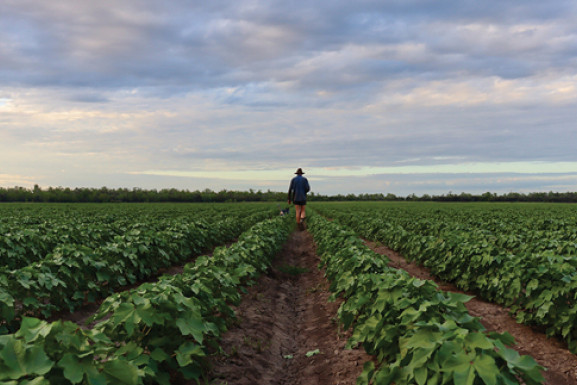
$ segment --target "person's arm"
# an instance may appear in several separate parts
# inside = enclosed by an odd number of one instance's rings
[[[308,182],[308,179],[305,179],[306,182],[305,187],[305,191],[307,194],[310,190],[310,186]]]

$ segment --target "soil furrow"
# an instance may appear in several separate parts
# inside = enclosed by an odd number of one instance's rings
[[[365,362],[371,359],[362,349],[348,350],[344,348],[348,335],[339,328],[336,315],[340,302],[329,303],[329,284],[318,267],[319,260],[310,234],[298,231],[293,233],[274,262],[269,274],[260,278],[259,283],[251,288],[236,311],[239,318],[238,323],[224,335],[221,344],[225,353],[212,360],[211,384],[245,385],[266,384],[290,385],[307,384],[355,384]]]
[[[517,345],[513,347],[522,354],[531,355],[541,365],[549,369],[543,374],[546,380],[545,384],[552,385],[577,385],[577,356],[571,353],[563,342],[555,338],[547,338],[543,331],[529,326],[517,323],[515,319],[510,316],[508,309],[496,304],[484,301],[478,298],[474,298],[465,304],[471,315],[481,318],[482,323],[489,331],[508,332],[515,338]],[[441,290],[459,293],[464,293],[454,285],[440,280],[433,276],[427,268],[406,260],[403,256],[387,247],[373,242],[365,241],[368,246],[377,253],[385,255],[391,260],[390,266],[404,270],[417,278],[435,281]],[[465,294],[475,296],[474,292]]]

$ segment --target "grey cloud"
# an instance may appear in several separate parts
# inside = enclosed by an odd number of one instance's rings
[[[100,94],[90,93],[81,93],[83,94],[78,94],[71,96],[70,100],[73,101],[84,103],[106,103],[110,102],[110,99]]]
[[[408,111],[391,111],[398,122],[384,124],[373,117],[359,116],[356,112],[346,113],[340,112],[338,116],[315,114],[306,109],[291,115],[289,121],[270,119],[276,116],[275,110],[263,111],[262,122],[257,123],[244,122],[245,115],[238,115],[234,124],[229,121],[224,141],[222,130],[213,134],[201,132],[191,135],[192,129],[187,131],[184,126],[158,141],[159,147],[174,148],[174,143],[179,143],[194,150],[177,152],[174,156],[199,159],[209,158],[232,162],[269,162],[279,166],[294,159],[293,148],[299,148],[299,157],[312,166],[395,166],[409,159],[419,159],[409,163],[414,165],[447,163],[446,159],[457,158],[464,162],[498,162],[538,160],[543,161],[577,161],[577,154],[574,150],[577,134],[572,125],[575,113],[572,105],[554,107],[509,109],[511,107],[444,107],[414,108]]]
[[[508,38],[507,27],[519,21],[550,22],[575,12],[571,2],[557,2],[546,7],[540,2],[484,2],[431,2],[416,1],[299,3],[271,2],[255,7],[242,2],[172,2],[161,7],[155,2],[92,3],[75,4],[28,1],[4,3],[0,8],[1,25],[9,21],[3,32],[12,46],[12,65],[2,64],[2,82],[73,86],[118,87],[148,86],[166,88],[184,84],[194,88],[209,88],[279,80],[292,80],[282,72],[290,73],[293,66],[324,52],[342,52],[348,45],[373,43],[384,47],[402,43],[422,43],[430,52],[420,63],[384,56],[352,58],[351,62],[323,63],[303,78],[292,78],[304,88],[310,85],[346,89],[405,74],[412,75],[436,70],[438,78],[448,77],[447,72],[468,71],[507,77],[527,76],[551,63],[542,63],[544,55],[552,55],[543,38],[538,47],[528,47],[523,57],[518,56],[524,48],[502,47]],[[503,29],[503,34],[494,36],[493,42],[487,43],[478,35],[463,36],[453,28],[470,20],[483,20]],[[570,55],[571,42],[559,42],[555,58]],[[551,38],[562,39],[571,35],[570,24],[566,23],[565,28],[556,30]],[[446,59],[457,54],[456,60]],[[544,54],[534,58],[538,51]]]

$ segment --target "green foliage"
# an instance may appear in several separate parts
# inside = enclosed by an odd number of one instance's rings
[[[577,214],[572,206],[474,206],[407,205],[382,207],[377,210],[354,206],[333,210],[326,206],[321,212],[347,224],[364,237],[381,242],[429,268],[433,274],[446,281],[453,282],[461,289],[474,291],[484,298],[510,307],[520,322],[543,326],[549,336],[557,335],[566,341],[571,351],[577,352],[577,249]]]
[[[99,332],[82,330],[76,324],[69,322],[59,322],[49,323],[33,318],[24,318],[18,331],[13,334],[0,336],[0,380],[18,380],[14,383],[47,384],[53,383],[64,384],[116,384],[137,385],[139,377],[144,374],[138,367],[139,356],[144,352],[133,344],[127,344],[118,350],[107,337]]]
[[[361,344],[368,353],[376,356],[377,367],[372,362],[366,364],[357,384],[377,383],[382,384],[519,384],[518,378],[522,378],[525,384],[542,384],[541,368],[531,357],[519,355],[504,345],[513,343],[511,336],[494,333],[486,333],[478,318],[469,315],[463,303],[469,300],[469,296],[439,291],[433,282],[420,280],[410,276],[405,271],[388,268],[386,258],[369,250],[354,233],[333,222],[329,222],[316,215],[309,220],[309,230],[313,232],[333,292],[345,299],[338,312],[339,317],[345,328],[352,328],[353,333],[348,343],[349,348]]]
[[[262,221],[240,236],[238,242],[227,248],[218,248],[211,257],[200,257],[195,263],[185,266],[184,274],[163,276],[155,283],[146,283],[136,288],[109,296],[94,317],[100,322],[93,329],[85,330],[70,322],[47,322],[34,318],[24,317],[16,333],[0,336],[0,382],[24,384],[170,384],[175,373],[184,379],[200,379],[205,370],[204,361],[209,350],[217,349],[219,336],[233,319],[234,312],[231,306],[240,300],[241,286],[251,284],[256,277],[270,266],[270,260],[278,251],[286,239],[292,222],[286,218],[278,218]],[[139,245],[117,249],[128,256],[145,250]],[[33,288],[31,275],[23,275],[19,278]],[[128,236],[140,237],[132,231]],[[243,220],[244,224],[250,223],[253,219]],[[145,249],[153,248],[150,242]],[[131,246],[137,243],[132,239]],[[48,282],[46,275],[43,282]]]
[[[172,276],[164,276],[155,284],[144,284],[135,289],[110,296],[103,304],[94,318],[102,321],[94,327],[115,341],[135,343],[145,351],[151,351],[147,374],[156,379],[162,378],[164,372],[179,371],[184,378],[197,378],[201,376],[208,347],[215,347],[219,336],[234,317],[234,312],[229,304],[236,304],[240,301],[239,287],[250,283],[270,266],[270,258],[276,254],[286,239],[291,222],[284,217],[259,223],[239,237],[238,242],[227,248],[216,249],[211,258],[201,257],[193,264],[187,265],[183,274]]]
[[[87,246],[76,243],[59,243],[62,238],[66,242],[71,238],[61,234],[53,243],[51,252],[42,259],[15,270],[0,271],[0,313],[5,322],[4,329],[16,330],[18,326],[18,315],[50,317],[53,312],[65,310],[72,311],[87,302],[92,302],[111,293],[118,288],[144,280],[156,273],[159,269],[179,263],[215,245],[232,239],[252,224],[271,215],[273,211],[268,209],[249,212],[245,210],[214,222],[210,222],[203,218],[191,221],[180,216],[165,218],[130,217],[139,221],[127,223],[122,219],[117,222],[106,216],[101,231],[88,231],[99,235],[88,236]],[[22,243],[19,247],[25,252],[36,245]],[[91,223],[92,229],[98,229],[98,224]],[[71,237],[80,241],[82,236]]]

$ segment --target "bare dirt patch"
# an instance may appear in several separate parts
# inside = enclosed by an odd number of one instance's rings
[[[237,325],[225,334],[221,342],[225,354],[213,358],[210,384],[246,385],[299,384],[355,384],[365,362],[372,358],[361,349],[350,350],[344,349],[348,335],[339,328],[336,316],[340,301],[329,303],[329,284],[318,267],[319,259],[316,254],[312,237],[306,232],[297,231],[292,234],[277,257],[269,274],[260,278],[259,282],[251,288],[236,311],[239,320]]]
[[[482,323],[489,331],[508,332],[515,338],[517,344],[514,348],[522,354],[529,354],[541,365],[549,369],[544,373],[545,384],[554,385],[577,385],[577,356],[571,353],[563,342],[555,338],[547,338],[543,332],[526,325],[517,323],[509,314],[509,309],[499,305],[481,300],[482,299],[474,298],[465,304],[471,315],[481,318]],[[419,278],[435,281],[441,290],[460,293],[464,293],[452,284],[444,282],[434,277],[427,268],[406,260],[403,256],[385,246],[372,242],[366,241],[367,246],[376,252],[387,256],[391,261],[390,266],[405,270],[412,275]],[[465,293],[474,297],[474,293]]]

